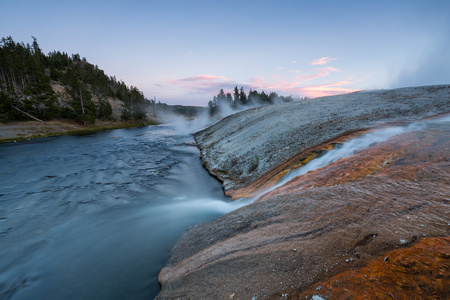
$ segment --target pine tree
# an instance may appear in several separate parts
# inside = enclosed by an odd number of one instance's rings
[[[246,95],[242,86],[240,89],[239,100],[240,100],[240,104],[244,106],[248,104],[247,96]]]
[[[238,86],[235,86],[233,96],[233,107],[235,108],[239,105],[240,101],[240,96],[239,91],[237,87]]]
[[[2,99],[13,99],[13,104],[26,112],[44,119],[55,117],[61,117],[75,119],[86,124],[95,122],[97,108],[100,110],[97,117],[106,118],[112,115],[112,106],[107,102],[106,97],[117,98],[124,102],[125,111],[130,113],[130,119],[145,119],[147,111],[155,111],[152,107],[152,102],[148,101],[140,91],[135,87],[128,88],[124,82],[118,82],[116,78],[105,75],[103,71],[88,62],[86,58],[76,54],[69,56],[66,52],[53,51],[46,56],[40,48],[36,38],[34,36],[32,44],[17,43],[10,37],[0,39],[0,93],[2,93]],[[52,84],[59,82],[63,85],[71,100],[69,105],[60,106],[57,96],[53,90]],[[15,113],[4,113],[5,107],[13,107],[9,105],[2,105],[1,119],[22,118]],[[94,96],[99,99],[97,107],[92,100]]]
[[[229,107],[233,107],[233,99],[231,93],[227,93],[226,96],[226,103]]]

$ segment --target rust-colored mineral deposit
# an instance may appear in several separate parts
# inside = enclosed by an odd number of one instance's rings
[[[405,300],[414,299],[450,299],[450,237],[437,237],[435,238],[424,238],[420,243],[408,248],[392,251],[370,262],[366,267],[354,270],[349,270],[341,273],[324,282],[316,283],[293,299],[312,299],[314,295],[326,299],[401,299]]]
[[[254,203],[241,208],[207,224],[198,224],[187,230],[173,249],[168,261],[158,277],[164,288],[157,299],[187,299],[191,294],[197,299],[228,299],[232,294],[234,299],[344,299],[448,299],[449,273],[450,193],[450,127],[448,123],[435,122],[420,130],[401,134],[319,169],[304,174],[264,195]],[[294,159],[291,164],[284,164],[283,171],[299,163]]]

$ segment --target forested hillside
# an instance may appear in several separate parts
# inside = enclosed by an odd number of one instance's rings
[[[128,87],[124,82],[108,76],[97,66],[88,62],[78,54],[69,55],[63,52],[56,51],[50,52],[47,56],[43,53],[34,37],[31,45],[16,42],[10,37],[0,39],[0,122],[30,119],[30,116],[43,120],[58,118],[76,120],[86,125],[95,123],[96,119],[143,121],[155,118],[155,101],[146,99],[141,91],[135,87]]]

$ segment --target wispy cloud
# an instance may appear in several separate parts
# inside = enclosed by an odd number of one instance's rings
[[[231,89],[238,84],[224,76],[210,75],[198,75],[189,77],[169,80],[171,84],[180,88],[188,95],[205,95],[203,94],[215,95],[221,89]]]
[[[296,76],[296,80],[303,81],[307,81],[322,77],[326,77],[326,76],[330,75],[331,72],[339,72],[341,71],[337,69],[332,67],[326,67],[315,70],[317,71],[316,73],[308,74],[301,74]]]
[[[345,87],[352,83],[349,81],[342,81],[325,84],[317,85],[304,85],[302,81],[296,81],[282,80],[274,82],[266,82],[263,78],[257,77],[259,78],[253,78],[249,87],[256,90],[273,91],[277,92],[283,95],[293,95],[306,96],[312,98],[348,93],[356,91],[356,90],[351,88]]]
[[[236,82],[224,76],[212,75],[199,75],[188,77],[169,80],[170,88],[178,90],[182,94],[189,96],[203,97],[207,96],[212,97],[218,93],[221,88],[226,92],[231,92],[235,86],[243,87],[248,93],[249,89],[268,92],[276,92],[282,95],[306,96],[312,98],[347,93],[355,91],[354,89],[348,87],[353,82],[347,81],[337,81],[329,80],[331,83],[316,85],[311,84],[315,78],[323,78],[334,72],[342,72],[339,70],[329,66],[325,66],[315,70],[308,74],[304,74],[299,70],[294,70],[290,73],[286,72],[286,77],[275,74],[262,77],[255,77],[243,83]]]
[[[337,60],[337,58],[324,57],[320,57],[322,58],[319,58],[311,62],[310,65],[324,65],[331,61]]]
[[[299,92],[302,94],[312,98],[327,96],[335,95],[339,94],[355,92],[357,90],[346,87],[352,83],[349,81],[341,81],[333,83],[318,85],[306,86],[299,89]]]
[[[296,89],[301,83],[300,81],[296,81],[280,80],[272,82],[269,82],[264,79],[260,77],[258,77],[250,80],[250,82],[249,86],[251,89],[258,90],[272,91],[283,92],[287,92],[291,93],[296,90]]]
[[[185,82],[196,83],[215,82],[220,81],[230,81],[225,76],[207,75],[199,75],[195,76],[178,79],[176,79],[172,80],[172,83],[181,83]]]

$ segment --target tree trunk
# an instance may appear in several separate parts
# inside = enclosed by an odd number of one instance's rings
[[[17,86],[16,84],[14,70],[12,69],[10,69],[11,75],[11,82],[13,86],[15,92],[17,92]]]
[[[6,88],[7,86],[7,82],[4,70],[3,69],[1,73],[2,75],[1,79],[2,85],[2,86]]]
[[[80,100],[82,111],[83,116],[84,114],[83,119],[85,116],[84,102],[83,99],[82,92],[81,88],[79,89],[80,95]],[[87,126],[87,120],[84,120],[84,125]]]
[[[82,114],[83,114],[85,113],[84,106],[83,98],[81,88],[79,89],[80,95],[80,101],[82,110]]]
[[[43,123],[45,122],[25,112],[14,106],[13,107],[13,108],[22,113],[42,123]]]

